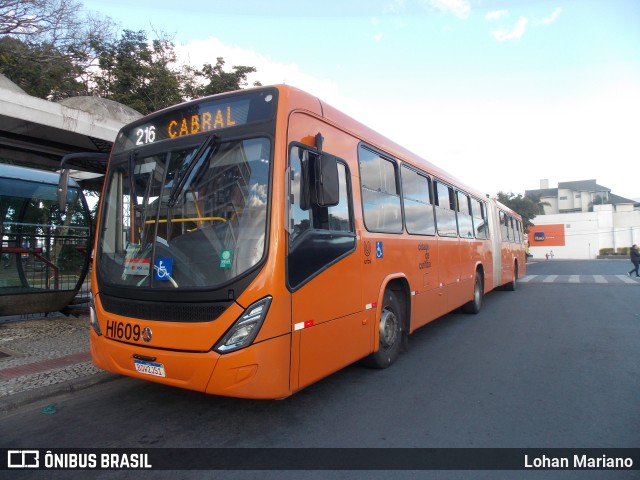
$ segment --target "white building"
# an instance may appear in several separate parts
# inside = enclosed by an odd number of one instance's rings
[[[557,188],[549,188],[548,181],[542,180],[540,189],[526,191],[524,196],[538,198],[543,205],[545,214],[536,216],[532,221],[535,225],[529,229],[529,251],[536,258],[543,258],[552,252],[555,258],[572,259],[595,259],[600,253],[626,252],[631,245],[640,243],[640,203],[612,194],[610,189],[597,184],[595,180],[560,182]]]

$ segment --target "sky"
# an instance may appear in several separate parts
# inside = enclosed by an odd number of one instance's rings
[[[108,16],[125,29],[170,34],[183,61],[197,67],[223,57],[227,65],[255,66],[258,71],[249,78],[265,85],[284,83],[306,90],[485,193],[495,195],[498,191],[517,194],[540,187],[540,179],[548,179],[551,188],[560,182],[594,179],[618,196],[640,199],[640,69],[640,0],[385,0],[186,0],[80,0],[86,10]]]

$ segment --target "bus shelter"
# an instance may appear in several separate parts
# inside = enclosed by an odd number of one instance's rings
[[[91,215],[85,198],[77,183],[72,179],[68,179],[65,209],[60,207],[57,197],[59,174],[10,165],[0,163],[0,316],[30,313],[62,311],[72,303],[84,280],[90,263],[91,249]]]

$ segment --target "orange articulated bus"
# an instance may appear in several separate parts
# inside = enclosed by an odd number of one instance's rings
[[[486,292],[500,286],[513,289],[526,268],[521,217],[512,211],[310,95],[289,86],[275,86],[240,91],[200,99],[157,112],[122,128],[111,151],[101,202],[92,276],[91,349],[94,365],[112,372],[217,395],[280,400],[359,359],[382,369],[392,364],[414,330],[458,307],[477,314]]]

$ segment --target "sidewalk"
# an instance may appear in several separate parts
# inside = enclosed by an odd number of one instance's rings
[[[9,319],[0,316],[0,414],[21,406],[39,401],[60,393],[76,391],[98,383],[118,378],[118,376],[104,372],[94,367],[91,361],[89,349],[89,322],[87,316],[83,315],[77,318],[72,316],[52,315],[28,319]]]

